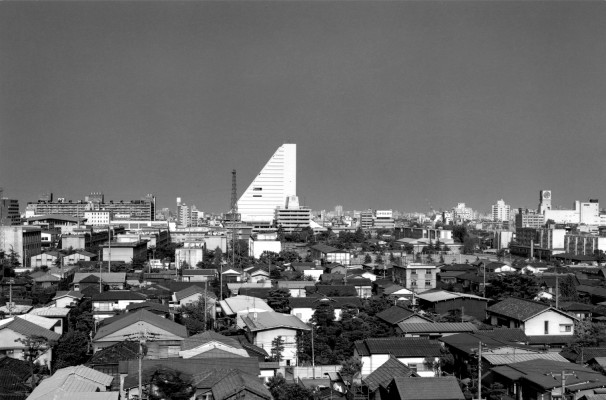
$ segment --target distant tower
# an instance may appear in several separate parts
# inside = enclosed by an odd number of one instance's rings
[[[552,198],[551,194],[551,190],[541,190],[540,193],[540,200],[538,213],[542,214],[546,211],[552,209],[551,198]]]
[[[232,216],[233,216],[237,215],[238,209],[237,188],[237,184],[236,169],[232,170],[232,182],[231,203],[231,210]]]

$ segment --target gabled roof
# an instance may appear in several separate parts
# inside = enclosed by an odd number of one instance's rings
[[[376,314],[376,317],[390,324],[394,325],[408,318],[414,314],[414,312],[405,308],[396,305],[387,309]]]
[[[44,274],[44,275],[34,278],[34,282],[59,282],[61,279],[49,273]]]
[[[309,247],[312,249],[318,251],[322,253],[329,253],[334,252],[338,250],[337,248],[320,243],[319,243]]]
[[[474,354],[478,347],[479,342],[482,342],[483,347],[490,349],[493,348],[499,348],[507,346],[521,348],[527,347],[518,343],[521,342],[525,343],[529,340],[520,329],[514,329],[504,328],[491,331],[476,331],[472,333],[461,333],[442,337],[438,341],[445,343],[448,347],[464,353],[468,355]],[[523,336],[524,340],[516,340],[522,338]]]
[[[78,392],[84,393],[89,392],[96,392],[100,389],[104,390],[112,384],[113,376],[108,375],[90,368],[81,365],[79,366],[69,367],[58,370],[50,377],[40,382],[39,384],[29,396],[27,400],[44,399],[52,399],[56,395],[67,392],[69,393]],[[86,394],[80,396],[80,398],[86,398]]]
[[[223,379],[212,386],[213,400],[222,400],[230,397],[244,390],[252,392],[255,395],[254,398],[258,398],[270,400],[273,398],[268,389],[261,383],[257,377],[242,373],[238,371],[233,371],[224,377]],[[248,396],[244,396],[245,399]]]
[[[111,290],[96,294],[92,296],[92,301],[111,301],[128,300],[132,300],[145,301],[148,297],[140,293],[127,290]]]
[[[231,347],[242,349],[239,341],[235,339],[221,334],[213,331],[207,331],[191,336],[185,339],[181,344],[181,350],[183,351],[193,349],[207,343],[212,342],[219,342]]]
[[[351,296],[352,297],[293,297],[289,298],[289,306],[292,308],[310,308],[314,309],[324,301],[329,302],[335,309],[339,309],[346,305],[351,305],[355,307],[362,307],[362,302],[360,298]]]
[[[363,383],[367,386],[370,391],[375,391],[381,386],[385,387],[396,377],[410,377],[412,376],[417,377],[418,375],[402,362],[398,361],[396,357],[390,355],[389,359],[365,378],[363,379]]]
[[[355,348],[360,356],[368,356],[374,354],[391,354],[397,357],[420,357],[441,356],[441,346],[438,342],[423,338],[397,337],[391,338],[371,338],[354,342]]]
[[[108,273],[86,272],[82,273],[78,272],[74,274],[73,283],[79,283],[83,279],[91,275],[101,278],[103,282],[108,284],[117,283],[124,283],[126,280],[126,273]]]
[[[11,330],[23,336],[38,336],[43,337],[50,341],[57,341],[61,335],[50,330],[42,327],[34,323],[21,318],[14,317],[0,321],[0,335],[3,329]],[[24,346],[21,344],[15,344],[16,349]]]
[[[575,349],[570,347],[566,347],[568,348],[563,349],[559,354],[571,362],[576,363],[582,359],[584,363],[592,358],[599,357],[606,357],[606,347],[585,347],[580,350]]]
[[[574,318],[571,316],[553,308],[547,304],[531,300],[510,297],[487,308],[486,311],[491,313],[500,315],[520,321],[526,321],[529,319],[550,309],[554,311],[568,316]]]
[[[24,315],[19,315],[14,318],[19,318],[28,321],[37,325],[45,329],[51,330],[60,322],[55,319],[51,319],[36,315],[32,314],[22,314]]]
[[[95,253],[90,252],[83,250],[76,250],[75,253],[81,255],[88,257],[89,257],[93,258],[97,256]]]
[[[218,274],[218,270],[214,269],[184,269],[182,273],[183,276],[214,276]]]
[[[279,313],[271,311],[268,312],[256,313],[256,316],[249,314],[242,318],[248,329],[253,332],[282,328],[290,328],[300,330],[309,331],[310,327],[304,323],[297,317],[293,315]]]
[[[405,321],[397,324],[399,330],[400,330],[404,333],[418,334],[423,333],[447,333],[468,332],[472,332],[478,329],[475,324],[467,322],[438,322],[416,323],[407,323]]]
[[[108,325],[102,326],[97,332],[93,340],[99,340],[109,335],[139,322],[145,322],[158,328],[183,338],[187,338],[187,331],[185,326],[181,325],[143,309],[133,312],[127,313],[121,318]]]
[[[221,308],[226,315],[233,315],[250,310],[258,310],[273,311],[273,309],[263,300],[259,298],[247,296],[243,296],[239,295],[234,297],[227,298],[221,301],[220,302]]]
[[[191,286],[175,293],[175,298],[179,301],[183,299],[194,295],[198,295],[199,296],[204,294],[205,293],[205,289],[199,286]],[[215,297],[214,293],[212,293],[212,291],[207,289],[206,292],[207,296],[211,297]]]
[[[56,300],[60,298],[67,297],[71,297],[77,299],[82,299],[84,296],[81,292],[77,291],[57,291],[55,296],[54,296],[52,300]]]
[[[86,364],[90,366],[112,364],[118,364],[120,361],[137,359],[139,352],[139,344],[131,341],[123,341],[101,349],[95,352],[91,359]]]
[[[137,303],[133,303],[129,304],[126,308],[127,311],[130,312],[140,309],[145,309],[149,311],[155,311],[163,313],[169,313],[170,309],[168,305],[152,302],[147,301],[145,302]]]
[[[462,392],[456,377],[446,377],[429,377],[425,378],[403,377],[398,377],[394,378],[393,382],[401,400],[464,400],[465,396]]]
[[[483,301],[488,301],[488,299],[483,297],[470,294],[450,292],[442,290],[436,291],[431,291],[418,294],[417,297],[425,301],[430,302],[436,302],[452,300],[457,299],[471,299]]]

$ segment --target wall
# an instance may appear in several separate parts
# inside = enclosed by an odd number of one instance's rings
[[[283,360],[280,363],[280,365],[289,365],[288,360],[292,366],[297,365],[296,338],[296,330],[283,328],[264,331],[256,332],[254,340],[254,344],[265,349],[269,353],[271,354],[272,342],[277,336],[282,336],[284,344]]]
[[[549,336],[560,335],[568,335],[572,336],[574,332],[574,324],[572,318],[563,315],[554,311],[547,311],[532,318],[524,323],[524,331],[526,335],[533,336],[539,335],[541,336],[545,336],[544,325],[544,321],[549,321]],[[564,324],[573,325],[570,332],[560,332],[559,324]]]
[[[373,372],[388,360],[390,356],[389,354],[373,354],[375,355],[361,357],[363,365],[362,366],[362,375],[366,376]],[[398,357],[398,360],[407,366],[416,365],[417,373],[422,377],[432,377],[436,376],[434,369],[429,369],[424,365],[425,361],[425,358],[410,358]],[[435,361],[440,360],[436,356]]]

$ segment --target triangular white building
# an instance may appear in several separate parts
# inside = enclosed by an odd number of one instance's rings
[[[279,147],[247,189],[242,195],[238,201],[238,211],[241,215],[242,222],[253,222],[258,223],[263,222],[270,223],[274,220],[276,207],[285,207],[288,196],[296,196],[296,144],[284,144]]]

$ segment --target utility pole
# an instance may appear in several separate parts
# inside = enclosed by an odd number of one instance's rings
[[[109,242],[108,240],[109,246],[109,253],[108,268],[108,272],[111,272],[111,242],[112,238],[111,225],[108,225],[108,234]]]
[[[576,374],[572,373],[567,374],[564,369],[561,373],[561,384],[562,382],[561,388],[562,396],[562,400],[565,400],[566,396],[565,397],[566,383],[566,376],[576,376],[574,375]]]
[[[101,293],[103,292],[102,287],[102,278],[101,280],[102,272],[102,261],[99,261],[99,274],[100,272],[99,279],[99,292]],[[101,260],[101,250],[99,250],[99,260]]]
[[[482,377],[482,343],[480,340],[478,350],[478,400],[482,400],[482,381],[481,383]]]
[[[483,297],[486,298],[486,275],[485,262],[482,261],[483,269]]]
[[[142,400],[143,398],[142,372],[143,347],[147,342],[155,339],[155,337],[159,334],[147,332],[147,330],[143,330],[138,333],[132,334],[128,336],[128,340],[132,341],[136,341],[139,343],[138,366],[138,383],[139,399]]]
[[[312,371],[313,379],[315,379],[315,359],[314,340],[314,325],[312,321],[311,326],[311,337],[312,357]]]
[[[13,304],[12,299],[12,285],[14,284],[14,280],[11,276],[11,278],[9,278],[9,307],[8,305],[9,313],[10,317],[12,317]]]

